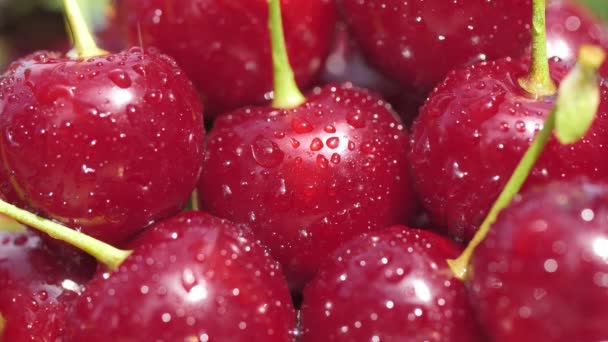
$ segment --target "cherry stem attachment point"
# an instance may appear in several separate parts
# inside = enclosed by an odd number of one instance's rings
[[[85,19],[84,18],[77,0],[63,0],[65,14],[74,44],[74,49],[68,53],[68,56],[73,57],[91,57],[108,54],[108,52],[98,47]]]
[[[556,93],[557,88],[550,76],[549,66],[547,52],[546,27],[546,0],[533,0],[532,33],[532,59],[529,74],[525,77],[519,79],[518,81],[521,87],[529,93],[537,97],[549,96]]]
[[[8,216],[35,229],[45,233],[51,237],[65,242],[89,254],[94,257],[101,263],[105,265],[109,270],[116,270],[120,265],[133,251],[121,250],[78,231],[74,230],[52,221],[41,217],[17,207],[0,199],[0,213]]]
[[[304,103],[306,99],[298,88],[294,75],[293,70],[290,66],[285,41],[281,13],[280,0],[268,0],[269,6],[269,21],[268,25],[270,33],[273,66],[274,88],[274,98],[272,103],[272,107],[282,109],[288,109],[296,107]]]

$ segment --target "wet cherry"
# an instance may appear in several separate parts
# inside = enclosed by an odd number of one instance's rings
[[[288,289],[280,267],[250,233],[226,221],[201,212],[184,213],[159,223],[144,232],[129,245],[134,251],[115,272],[109,274],[99,273],[87,286],[85,291],[76,303],[68,318],[70,340],[76,341],[111,340],[124,341],[128,340],[197,341],[251,341],[257,339],[280,342],[290,340],[295,328],[295,314]]]
[[[65,329],[65,317],[69,307],[81,293],[86,282],[92,278],[96,264],[88,257],[80,256],[70,259],[63,259],[53,251],[49,250],[41,238],[31,232],[0,232],[0,317],[4,322],[4,329],[0,328],[0,341],[57,341],[62,337]]]
[[[118,19],[126,29],[130,43],[135,45],[156,46],[176,59],[203,95],[208,111],[207,119],[224,111],[262,102],[272,96],[272,67],[270,43],[267,31],[267,0],[231,1],[205,0],[190,0],[175,2],[160,0],[143,1],[135,0],[119,0],[117,6]],[[333,1],[323,0],[292,0],[282,2],[287,46],[298,84],[304,88],[314,82],[328,53],[335,21],[335,11]]]
[[[454,243],[429,231],[416,230],[401,226],[394,226],[385,230],[369,233],[345,243],[324,262],[316,276],[305,288],[302,311],[303,341],[480,341],[482,335],[469,302],[464,284],[452,275],[445,260],[457,256],[459,249]]]
[[[530,15],[531,0],[491,1],[467,0],[456,1],[434,0],[412,0],[408,1],[396,0],[373,1],[367,0],[340,0],[341,5],[353,34],[371,62],[388,76],[397,80],[410,89],[423,89],[427,91],[446,76],[450,70],[476,61],[521,54],[529,43]]]
[[[594,341],[605,340],[608,336],[605,323],[608,318],[607,306],[608,270],[608,185],[580,179],[570,182],[556,182],[525,193],[500,214],[485,240],[478,247],[473,258],[471,287],[473,300],[479,312],[479,316],[493,341]]]

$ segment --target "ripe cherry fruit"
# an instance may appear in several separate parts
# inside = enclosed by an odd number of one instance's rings
[[[0,142],[3,174],[9,181],[10,190],[5,194],[11,202],[23,203],[33,210],[109,242],[120,242],[155,220],[171,215],[182,208],[196,184],[203,160],[202,142],[204,135],[202,110],[197,93],[190,82],[172,59],[158,53],[135,48],[116,54],[108,54],[96,48],[86,28],[73,23],[79,57],[66,57],[52,52],[39,52],[14,62],[0,79]]]
[[[178,2],[161,0],[142,1],[138,0],[120,0],[117,4],[118,21],[125,27],[130,44],[157,47],[177,60],[202,94],[207,107],[207,119],[220,113],[247,105],[259,104],[272,97],[272,64],[270,43],[267,32],[267,0],[230,1],[208,0],[187,0]],[[314,82],[329,51],[336,15],[333,1],[323,0],[291,0],[282,2],[287,46],[298,84],[304,88]]]
[[[282,46],[279,3],[271,0],[273,39],[273,46],[281,60],[275,59],[277,69],[273,107],[249,107],[220,116],[209,133],[203,173],[199,185],[199,191],[203,207],[216,215],[241,223],[247,223],[283,265],[292,289],[300,289],[314,275],[321,260],[345,240],[362,232],[370,231],[406,221],[412,212],[413,204],[408,165],[406,161],[408,141],[407,131],[396,115],[382,100],[366,91],[349,85],[330,85],[314,91],[305,99],[294,84],[285,54],[279,53]]]

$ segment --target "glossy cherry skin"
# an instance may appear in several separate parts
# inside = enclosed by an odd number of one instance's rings
[[[344,244],[323,263],[317,275],[305,288],[302,312],[303,342],[314,341],[467,341],[472,342],[481,340],[480,330],[468,300],[466,288],[463,283],[452,275],[446,262],[446,258],[455,258],[459,253],[459,248],[451,241],[432,232],[412,229],[402,226],[394,226],[384,230],[363,235]]]
[[[13,202],[23,202],[31,209],[108,242],[119,243],[151,222],[179,211],[188,199],[198,179],[202,163],[204,130],[201,104],[193,86],[171,58],[152,51],[143,53],[138,47],[125,52],[81,60],[65,58],[52,53],[41,52],[16,61],[0,79],[0,146],[2,150],[2,172],[9,176],[11,190],[15,195],[6,196]]]
[[[547,39],[548,57],[558,57],[562,60],[573,65],[576,61],[580,47],[584,44],[592,44],[600,46],[608,51],[608,30],[603,22],[594,16],[581,6],[571,1],[561,0],[554,1],[547,7],[546,14]],[[605,67],[608,66],[605,62]]]
[[[408,137],[407,131],[396,115],[383,101],[364,90],[346,84],[327,86],[313,91],[303,105],[287,111],[267,107],[247,108],[218,117],[213,128],[209,133],[203,173],[199,185],[202,206],[213,214],[250,225],[257,237],[270,248],[273,256],[282,263],[292,290],[299,290],[314,275],[321,260],[347,239],[360,233],[404,222],[410,217],[413,207],[413,197],[407,161]]]
[[[6,323],[4,329],[0,334],[0,341],[33,341],[54,342],[60,340],[65,330],[65,318],[68,309],[80,294],[86,282],[92,278],[96,263],[89,258],[82,255],[72,259],[63,259],[53,251],[49,250],[41,238],[31,232],[18,233],[0,232],[0,312]]]
[[[545,119],[555,102],[555,95],[538,100],[533,98],[518,85],[517,79],[527,74],[528,64],[520,60],[503,59],[497,61],[480,63],[452,73],[431,94],[413,125],[410,159],[416,189],[433,222],[440,227],[446,228],[450,235],[460,240],[467,240],[471,238],[537,133],[542,127]],[[608,86],[601,84],[601,102],[597,117],[590,130],[582,140],[571,146],[561,145],[554,136],[549,141],[523,187],[536,185],[559,179],[564,180],[583,175],[597,180],[608,179]],[[551,71],[553,79],[559,82],[568,70],[567,65],[552,60]]]
[[[600,341],[608,339],[608,332],[606,328],[608,296],[608,185],[581,180],[567,182],[557,182],[525,193],[500,214],[487,237],[476,250],[472,266],[471,294],[480,318],[493,341],[551,341],[555,342],[578,341]]]
[[[118,0],[117,5],[118,18],[126,30],[129,41],[133,45],[155,46],[175,58],[187,73],[203,96],[208,109],[207,119],[228,110],[263,102],[272,97],[272,65],[268,24],[268,0],[227,1],[213,0],[186,0],[176,1],[154,0]],[[281,5],[286,44],[290,62],[300,87],[305,88],[314,82],[329,51],[336,16],[334,2],[330,0],[282,0]]]
[[[295,315],[287,285],[279,265],[253,237],[249,231],[240,228],[229,222],[201,212],[190,212],[162,221],[144,232],[129,245],[135,252],[112,274],[98,274],[91,282],[70,313],[67,324],[72,328],[70,338],[74,341],[254,341],[289,341],[295,327]]]
[[[339,0],[351,31],[371,63],[409,89],[430,90],[447,75],[450,70],[476,61],[521,54],[529,44],[532,7],[532,0],[489,1],[475,0],[448,1],[444,0],[386,0],[382,1],[366,0]]]

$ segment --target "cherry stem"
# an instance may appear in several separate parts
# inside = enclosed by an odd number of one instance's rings
[[[77,0],[64,0],[64,9],[68,24],[74,43],[74,49],[68,53],[68,55],[78,57],[90,57],[108,54],[108,52],[100,48],[96,45],[95,40],[83,16]]]
[[[101,263],[107,266],[109,270],[116,270],[124,260],[130,255],[132,251],[121,250],[87,235],[31,213],[6,202],[0,199],[0,213],[8,216],[39,231],[46,233],[51,237],[65,242],[80,249],[94,257]]]
[[[522,88],[531,94],[537,97],[549,96],[555,94],[557,90],[556,86],[550,76],[549,66],[547,52],[546,29],[546,0],[533,0],[532,36],[532,59],[529,74],[525,77],[518,79],[519,83]]]
[[[589,118],[589,122],[584,123],[585,129],[574,139],[568,143],[574,143],[584,136],[597,112],[599,101],[593,106],[589,106],[586,101],[564,104],[564,99],[569,100],[572,94],[588,93],[593,91],[593,86],[599,92],[596,76],[599,68],[605,59],[605,55],[602,50],[594,47],[584,46],[581,50],[577,64],[561,83],[556,103],[546,119],[543,126],[522,158],[473,238],[458,258],[446,260],[452,271],[457,278],[464,281],[469,274],[468,269],[471,259],[476,248],[485,238],[500,212],[509,205],[512,199],[520,190],[547,143],[557,128],[556,121],[571,118],[571,112],[577,113],[581,117]],[[578,125],[574,121],[570,125]]]
[[[4,332],[5,324],[5,320],[1,313],[0,314],[0,340],[1,342]]]
[[[198,190],[195,189],[191,194],[190,203],[190,209],[193,211],[198,211],[200,210],[200,206],[198,198]]]
[[[268,0],[269,4],[269,25],[273,65],[274,89],[274,99],[271,105],[275,108],[286,109],[297,107],[306,101],[306,99],[298,88],[293,71],[290,65],[286,48],[282,22],[280,0]]]
[[[5,215],[0,214],[0,232],[25,232],[26,230],[25,226],[24,226],[18,222],[11,218]]]

